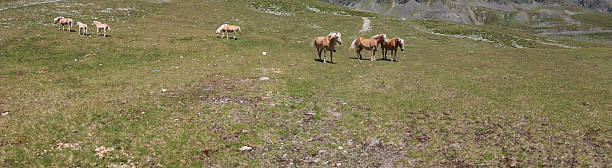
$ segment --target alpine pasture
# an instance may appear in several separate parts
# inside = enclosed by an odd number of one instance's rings
[[[511,29],[488,25],[480,26],[438,21],[406,19],[358,11],[313,0],[125,0],[81,1],[8,0],[0,2],[0,134],[0,167],[330,167],[475,167],[561,167],[580,166],[609,167],[612,162],[612,60],[611,43],[582,41],[569,38],[542,37]],[[374,61],[357,59],[349,43],[358,37],[370,37],[378,34],[405,39],[405,50],[397,52],[397,62],[383,60],[380,48]],[[346,43],[335,45],[333,64],[319,62],[317,49],[311,45],[313,38],[339,31]],[[59,16],[90,25],[89,35],[79,35],[76,25],[71,32],[59,30],[52,20]],[[240,25],[242,32],[236,40],[216,38],[215,30],[222,24]],[[90,23],[97,20],[113,27],[107,37],[96,36]],[[366,20],[370,29],[360,31]],[[368,57],[371,51],[365,50],[361,53]]]

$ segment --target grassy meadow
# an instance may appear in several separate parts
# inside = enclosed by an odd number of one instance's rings
[[[460,167],[609,167],[612,162],[612,44],[578,41],[567,38],[541,37],[503,27],[466,25],[448,22],[405,19],[357,11],[312,0],[171,0],[115,0],[87,1],[67,0],[31,5],[43,0],[7,0],[0,3],[0,29],[0,167]],[[397,53],[399,62],[359,60],[349,47],[352,40],[360,36],[368,37],[383,32],[390,37],[401,37],[407,41],[406,51]],[[320,62],[311,44],[314,37],[333,32],[342,32],[343,44],[337,46],[333,64]],[[80,36],[75,32],[60,31],[52,21],[59,15],[89,24],[89,36]],[[216,38],[214,31],[223,23],[240,25],[243,32],[236,40]],[[109,24],[111,29],[107,38],[95,35],[94,20]],[[364,16],[371,20],[372,32],[360,32]],[[369,59],[369,50],[363,53]]]

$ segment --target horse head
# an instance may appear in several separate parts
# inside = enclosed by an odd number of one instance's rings
[[[402,52],[403,50],[404,52],[405,40],[398,38],[399,43],[398,44]]]
[[[337,33],[330,33],[328,36],[329,39],[337,39],[335,40],[339,43],[337,44],[342,44],[341,35],[341,33],[339,32],[335,32]]]
[[[55,23],[53,24],[57,24],[57,22],[62,18],[64,18],[60,16],[61,17],[56,17],[53,22]]]
[[[217,37],[219,35],[224,28],[224,27],[228,25],[229,24],[224,24],[220,26],[216,31]]]

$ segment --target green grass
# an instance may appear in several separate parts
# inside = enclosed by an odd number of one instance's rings
[[[611,162],[612,117],[610,111],[611,46],[607,44],[575,42],[570,39],[545,38],[494,26],[477,26],[435,21],[408,20],[351,10],[316,1],[263,0],[249,1],[212,1],[178,0],[165,3],[127,0],[86,2],[69,0],[0,11],[0,47],[0,113],[9,113],[0,117],[0,167],[110,167],[123,164],[145,167],[270,167],[292,165],[303,167],[330,167],[339,163],[343,167],[390,166],[394,167],[519,166],[539,165],[548,167],[601,166]],[[355,52],[348,50],[349,42],[359,36],[371,36],[377,32],[407,39],[406,51],[397,54],[400,62],[355,60]],[[50,21],[59,14],[89,24],[96,17],[111,26],[110,37],[79,36],[74,32],[59,31]],[[504,44],[514,36],[581,47],[577,49],[567,49],[537,43],[521,49],[466,39],[430,34],[429,29],[442,32],[494,34],[490,38]],[[316,51],[310,45],[312,39],[333,31],[342,32],[342,43],[334,54],[334,65],[316,62]],[[218,39],[213,32],[222,23],[239,24],[243,31],[238,40]],[[291,16],[268,14],[253,7],[252,3],[275,5],[275,10],[291,13]],[[373,32],[359,32],[362,22],[361,16],[371,16]],[[113,149],[101,158],[95,154],[102,146]],[[317,13],[307,9],[306,5],[328,12]],[[351,16],[335,15],[332,11],[343,11]],[[252,147],[251,151],[239,151],[242,146]],[[259,77],[270,77],[270,81],[260,81]]]
[[[605,13],[585,12],[583,13],[579,13],[571,16],[573,20],[574,19],[583,23],[588,24],[595,26],[603,27],[608,28],[612,28],[612,14],[606,13]]]

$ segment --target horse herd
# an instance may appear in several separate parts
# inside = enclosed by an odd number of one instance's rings
[[[363,59],[361,52],[364,49],[373,51],[370,60],[375,62],[375,54],[379,45],[382,50],[383,59],[387,60],[387,52],[390,51],[393,57],[393,61],[397,61],[396,56],[397,50],[398,48],[404,51],[405,40],[398,38],[387,39],[386,34],[378,34],[370,38],[359,37],[354,40],[351,44],[350,49],[355,49],[357,55],[359,59]],[[324,52],[323,64],[326,62],[326,52],[329,51],[330,53],[330,62],[333,62],[333,52],[336,52],[335,47],[336,43],[338,44],[342,44],[341,33],[337,32],[335,33],[331,33],[326,36],[322,37],[317,37],[314,39],[312,44],[316,47],[320,61],[322,52]]]
[[[72,31],[73,21],[73,20],[69,18],[65,18],[61,16],[57,17],[53,20],[54,24],[59,24],[59,29],[64,30],[66,30],[64,26],[68,26],[68,31]],[[93,21],[91,26],[95,26],[97,31],[96,35],[99,36],[100,30],[102,29],[104,33],[103,36],[107,38],[107,31],[110,30],[110,26],[109,26],[98,21]],[[77,23],[79,35],[87,35],[87,24],[84,24],[80,22],[77,22]]]
[[[387,39],[386,34],[378,34],[369,38],[359,37],[352,41],[350,49],[355,49],[357,55],[359,59],[364,59],[360,52],[364,49],[373,51],[370,60],[375,62],[375,54],[379,45],[382,50],[383,59],[387,60],[387,52],[390,51],[393,57],[392,61],[397,61],[396,56],[398,48],[404,51],[405,40],[398,38]],[[336,44],[342,44],[341,35],[340,31],[339,32],[331,33],[326,36],[314,38],[312,45],[317,48],[319,59],[326,63],[327,52],[329,51],[330,58],[330,62],[333,62],[333,52],[336,52],[335,47]],[[240,27],[236,25],[222,24],[216,31],[217,38],[221,34],[223,39],[227,33],[227,38],[230,39],[230,33],[234,33],[233,39],[236,40],[237,33],[242,34]],[[60,29],[65,30],[64,26],[68,26],[68,31],[72,30],[73,20],[69,18],[58,17],[54,19],[54,25],[59,23]],[[106,37],[107,30],[111,28],[107,25],[97,21],[93,21],[92,26],[95,25],[98,37],[101,29],[104,31],[104,37]],[[87,25],[77,21],[77,25],[79,28],[79,35],[87,35]],[[324,56],[322,60],[321,56],[322,52]]]

